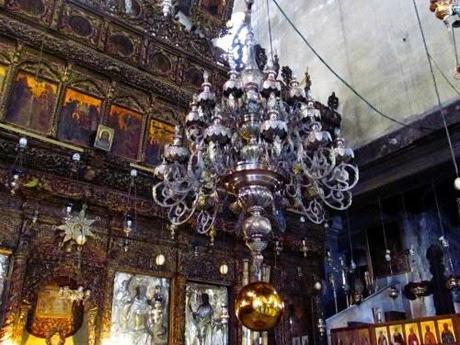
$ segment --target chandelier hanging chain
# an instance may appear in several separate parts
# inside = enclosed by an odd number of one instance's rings
[[[454,52],[456,64],[456,68],[458,68],[460,66],[459,61],[459,57],[458,53],[457,42],[455,32],[457,30],[453,29],[452,30],[452,36]]]
[[[300,31],[289,17],[284,10],[279,4],[277,0],[273,0],[273,1],[280,12],[293,29],[307,46],[326,68],[344,85],[354,94],[370,108],[375,112],[381,116],[389,120],[402,126],[414,129],[420,131],[432,131],[436,129],[422,126],[415,126],[412,124],[405,123],[393,117],[386,114],[379,109],[374,105],[359,92],[337,72],[330,65],[318,52]]]
[[[353,248],[352,243],[351,232],[350,219],[349,215],[349,211],[347,209],[345,216],[346,216],[347,232],[349,244],[350,254],[350,259],[351,259],[350,263],[350,267],[354,270],[356,265],[354,261]]]
[[[434,66],[438,72],[450,88],[459,96],[460,96],[460,92],[455,86],[448,78],[434,58],[433,58],[430,53],[430,58]]]
[[[387,261],[390,272],[390,275],[393,275],[392,262],[392,255],[391,251],[388,247],[388,243],[387,239],[386,228],[384,220],[382,202],[380,196],[378,199],[378,204],[379,208],[380,218],[382,229],[384,243],[385,249],[385,260]]]
[[[442,105],[439,88],[436,77],[434,71],[432,62],[430,56],[425,34],[421,20],[416,0],[412,0],[420,32],[430,71],[432,78],[435,93],[442,120],[443,125],[448,143],[452,162],[454,169],[455,174],[458,179],[459,175],[459,171],[453,146],[445,115],[445,111]]]
[[[449,269],[451,275],[454,274],[454,267],[451,252],[450,244],[447,238],[446,237],[445,230],[440,209],[438,195],[435,183],[432,181],[431,185],[434,198],[437,215],[439,227],[440,227],[441,233],[440,241],[444,249],[446,250],[447,254],[448,269]]]
[[[266,0],[267,13],[268,31],[269,35],[270,51],[270,55],[272,60],[272,64],[274,61],[273,40],[272,34],[272,30],[270,12],[270,0]]]

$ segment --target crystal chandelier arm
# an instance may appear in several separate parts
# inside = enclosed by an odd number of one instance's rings
[[[332,190],[341,191],[348,191],[355,187],[359,180],[359,171],[357,167],[353,165],[346,163],[341,163],[334,168],[330,176],[323,178],[321,182],[328,188]]]
[[[196,150],[192,150],[192,152],[189,160],[187,166],[187,174],[189,178],[195,180],[199,180],[201,177],[203,173],[204,168],[203,157],[202,147],[200,143],[198,146],[197,144]]]
[[[187,206],[186,202],[182,201],[169,208],[168,217],[168,218],[173,226],[174,225],[178,226],[184,224],[189,221],[194,214],[195,212],[196,206],[196,198],[195,200],[192,205],[194,205],[191,207]]]
[[[321,196],[321,198],[324,202],[327,205],[331,208],[337,210],[345,210],[351,206],[352,202],[352,195],[350,191],[332,190],[324,190],[324,192]]]
[[[305,214],[309,220],[316,224],[321,224],[324,222],[325,218],[325,211],[323,206],[321,202],[318,201],[318,198],[314,198],[308,202],[308,207],[306,207],[306,211]]]
[[[302,161],[301,162],[303,171],[305,175],[314,180],[319,180],[323,179],[330,174],[333,170],[335,166],[336,162],[335,157],[331,148],[327,147],[321,147],[316,150],[312,151],[303,151]]]
[[[173,207],[191,197],[196,189],[196,180],[189,178],[186,170],[181,164],[173,163],[168,166],[168,170],[164,177],[163,181],[156,184],[152,189],[152,194],[155,202],[162,207],[167,208]]]
[[[206,234],[207,233],[211,230],[214,225],[216,217],[219,207],[215,207],[213,212],[205,211],[200,211],[198,215],[197,216],[197,226],[196,228],[198,233],[202,234]]]

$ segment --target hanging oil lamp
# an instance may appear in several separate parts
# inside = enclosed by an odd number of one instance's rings
[[[10,191],[11,195],[15,195],[21,186],[21,181],[25,173],[23,165],[24,159],[24,154],[28,146],[28,141],[26,137],[21,137],[16,147],[17,154],[14,162],[10,169],[10,173],[7,181],[4,186]]]
[[[394,300],[398,298],[400,294],[400,292],[398,288],[394,285],[393,285],[389,288],[388,295],[389,297]]]

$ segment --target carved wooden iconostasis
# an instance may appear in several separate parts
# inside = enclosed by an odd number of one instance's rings
[[[193,233],[192,226],[179,229],[173,234],[163,219],[165,214],[152,201],[153,169],[161,160],[163,145],[171,141],[175,124],[181,123],[193,93],[199,89],[204,69],[209,71],[217,93],[226,77],[226,69],[216,63],[207,39],[219,32],[231,13],[232,1],[200,1],[191,5],[190,16],[203,30],[205,38],[186,31],[177,23],[163,16],[158,2],[133,0],[133,12],[127,14],[120,10],[121,0],[0,0],[0,247],[1,343],[12,345],[65,344],[115,345],[119,344],[196,345],[190,339],[204,338],[192,321],[201,304],[212,307],[214,318],[206,341],[214,341],[213,345],[240,344],[242,331],[234,315],[233,300],[242,283],[242,260],[249,255],[239,234],[235,232],[235,219],[230,216],[218,222],[216,240]],[[318,336],[312,325],[321,312],[319,301],[311,292],[312,280],[320,276],[321,259],[324,249],[324,229],[291,219],[283,244],[284,252],[276,258],[272,250],[267,253],[267,264],[272,267],[272,283],[286,298],[288,308],[279,327],[269,334],[269,344],[290,344],[292,337],[309,336],[312,341]],[[60,245],[62,238],[56,228],[63,224],[63,207],[71,200],[78,210],[87,205],[87,218],[96,220],[92,229],[95,234],[80,250]],[[7,188],[18,153],[17,144],[20,136],[27,136],[29,143],[21,161],[25,170],[21,186],[13,196]],[[123,231],[123,218],[129,209],[136,209],[136,227],[128,239]],[[84,303],[70,302],[61,293],[63,287],[86,292]],[[131,168],[138,169],[135,197],[129,196]],[[301,255],[302,240],[307,242],[308,257]],[[78,164],[71,157],[78,152],[82,158]]]

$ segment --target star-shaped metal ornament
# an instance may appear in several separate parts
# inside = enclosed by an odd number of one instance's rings
[[[99,219],[90,219],[86,218],[87,205],[83,204],[81,211],[77,215],[71,216],[65,219],[65,223],[57,227],[57,229],[63,231],[62,235],[63,239],[61,243],[61,247],[72,241],[80,247],[84,245],[89,237],[96,238],[95,234],[91,230],[92,225]]]

